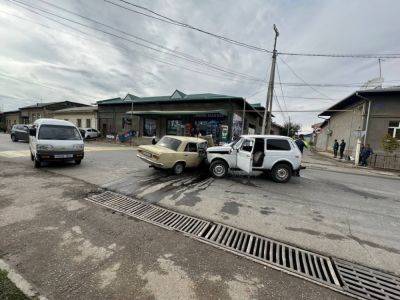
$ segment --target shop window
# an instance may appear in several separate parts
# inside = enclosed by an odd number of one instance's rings
[[[80,128],[82,127],[82,120],[81,119],[77,119],[77,127]]]
[[[146,119],[148,118],[144,119],[144,125],[143,136],[152,137],[156,135],[156,120],[154,119]]]
[[[167,134],[170,135],[178,135],[178,133],[180,130],[182,125],[182,121],[180,120],[167,120]]]
[[[388,130],[388,134],[390,134],[390,135],[398,140],[400,140],[400,122],[398,121],[390,121],[389,124]]]
[[[187,152],[197,152],[197,144],[195,143],[187,143],[187,144],[184,151]]]
[[[90,128],[91,126],[91,119],[86,119],[86,128]]]

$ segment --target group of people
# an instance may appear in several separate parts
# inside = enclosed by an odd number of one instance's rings
[[[344,153],[346,147],[346,143],[342,138],[340,145],[337,139],[334,140],[333,148],[334,154],[334,158],[337,158],[338,154],[338,150],[339,151],[340,157],[340,159],[343,159]]]
[[[362,166],[367,166],[367,161],[369,157],[373,154],[373,151],[369,144],[363,145],[365,144],[361,145],[361,146],[359,158],[359,164]],[[342,139],[340,145],[337,139],[335,139],[334,142],[333,149],[334,153],[334,157],[335,159],[338,155],[338,151],[339,151],[340,159],[343,159],[344,153],[346,146],[346,142]]]

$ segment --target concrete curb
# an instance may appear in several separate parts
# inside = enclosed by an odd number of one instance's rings
[[[15,284],[16,287],[20,290],[28,297],[35,299],[44,300],[48,300],[47,298],[42,295],[40,295],[38,291],[26,280],[19,274],[8,264],[2,259],[0,259],[0,269],[6,271],[8,279]]]

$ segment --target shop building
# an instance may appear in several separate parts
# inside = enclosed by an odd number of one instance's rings
[[[255,108],[243,98],[231,96],[206,93],[207,94],[186,94],[177,90],[168,96],[140,97],[129,94],[124,98],[114,98],[97,102],[98,108],[98,119],[99,129],[104,134],[120,134],[130,130],[134,131],[137,137],[147,138],[160,137],[167,135],[195,135],[199,133],[203,135],[212,135],[216,142],[226,142],[237,136],[242,135],[242,129],[244,133],[257,134],[261,132],[263,112],[260,108]]]
[[[97,120],[98,122],[97,113],[97,106],[84,106],[80,107],[75,107],[58,110],[54,111],[53,114],[55,119],[59,119],[68,121],[74,124],[79,128],[93,128],[97,129]]]
[[[10,132],[14,124],[15,125],[21,123],[20,112],[19,110],[14,110],[16,111],[8,111],[3,113],[3,117],[5,126],[6,132]]]

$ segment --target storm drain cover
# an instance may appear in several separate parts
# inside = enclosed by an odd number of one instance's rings
[[[198,240],[252,260],[310,280],[340,292],[360,298],[384,300],[400,300],[400,278],[372,269],[335,258],[331,258],[283,243],[259,235],[222,224],[207,221],[137,200],[114,192],[107,191],[100,194],[92,195],[86,199],[97,204],[113,210],[139,219],[167,229],[180,231]]]
[[[400,300],[400,278],[392,275],[369,268],[358,265],[342,260],[334,258],[334,262],[337,267],[341,279],[343,283],[344,290],[367,299],[397,300]]]

